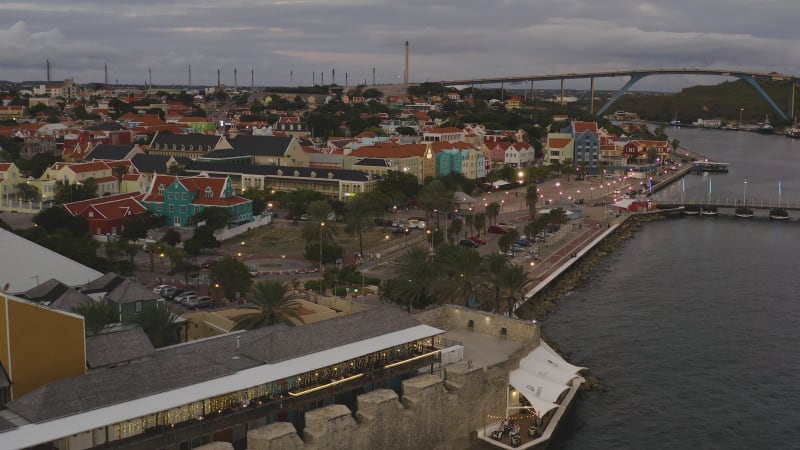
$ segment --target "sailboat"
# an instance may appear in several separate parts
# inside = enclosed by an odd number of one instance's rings
[[[769,214],[769,218],[773,220],[780,220],[778,221],[788,220],[789,218],[788,212],[781,206],[781,182],[779,179],[778,186],[778,192],[779,196],[778,201],[778,206],[770,209]]]
[[[756,130],[758,133],[767,134],[772,134],[774,131],[774,127],[769,123],[768,114],[765,118],[765,121],[761,124],[759,126]]]
[[[744,180],[744,185],[743,202],[742,206],[737,207],[735,211],[735,217],[740,218],[754,218],[754,212],[751,208],[747,207],[746,200],[746,195],[747,179]]]
[[[710,206],[711,200],[711,179],[709,176],[709,192],[708,205],[703,206],[701,209],[701,215],[706,216],[718,216],[717,206]]]

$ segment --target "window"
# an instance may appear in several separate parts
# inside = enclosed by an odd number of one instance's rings
[[[181,213],[186,213],[186,205],[180,205],[179,209]]]
[[[205,189],[205,198],[207,199],[211,199],[213,196],[213,189],[209,186],[208,185]]]
[[[143,302],[141,301],[136,301],[135,304],[135,312],[141,312],[143,308]]]
[[[185,193],[182,193],[181,198],[182,200],[186,200],[187,198],[187,193],[183,192]]]
[[[167,199],[170,199],[171,201],[172,197],[172,193],[170,192],[171,193],[167,193]]]
[[[174,205],[170,204],[169,207],[169,212],[174,212],[175,208]]]
[[[163,184],[158,186],[158,195],[162,197],[163,197],[164,193],[164,189],[165,189]]]

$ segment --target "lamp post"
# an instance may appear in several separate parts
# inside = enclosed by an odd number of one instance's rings
[[[323,231],[325,224],[324,222],[320,222],[320,271],[322,271],[323,265]]]
[[[741,129],[742,125],[742,117],[744,109],[742,106],[739,111],[739,126]]]

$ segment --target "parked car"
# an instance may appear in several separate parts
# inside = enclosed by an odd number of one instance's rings
[[[520,253],[525,251],[525,247],[517,245],[518,244],[512,244],[511,248],[510,248],[512,252],[516,253]]]
[[[300,220],[303,221],[309,221],[311,218],[312,217],[308,214],[303,214],[300,216]]]
[[[213,301],[210,297],[206,296],[198,296],[190,298],[187,302],[186,306],[195,308],[199,308],[212,307],[213,305]]]
[[[478,248],[479,244],[469,239],[464,239],[459,242],[460,246],[471,248]]]
[[[484,245],[488,242],[485,240],[478,236],[473,236],[469,238],[467,238],[479,245]]]
[[[248,266],[248,271],[250,275],[254,277],[259,275],[260,274],[260,270],[257,267],[253,266]]]
[[[497,225],[506,229],[516,229],[516,226],[512,224],[503,222],[501,222],[497,224]]]
[[[174,301],[178,303],[185,304],[185,303],[189,298],[193,296],[196,297],[197,293],[194,291],[185,291],[174,297]]]
[[[494,225],[488,227],[487,231],[488,233],[497,234],[504,234],[508,231],[506,229],[500,226]]]
[[[406,228],[402,228],[398,227],[392,231],[392,233],[397,235],[402,234],[408,234],[411,232]]]
[[[168,286],[162,290],[160,293],[160,296],[165,299],[172,300],[176,295],[180,293],[180,291],[177,287],[173,286]]]
[[[530,241],[526,239],[520,239],[513,244],[523,247],[527,247],[530,245]]]
[[[207,262],[202,263],[200,267],[201,267],[202,270],[209,270],[212,262],[211,261],[207,261]]]
[[[400,221],[398,220],[393,220],[391,224],[392,227],[399,227],[400,225]]]
[[[161,290],[170,286],[168,285],[161,284],[154,287],[152,291],[156,294],[159,295],[161,295]]]

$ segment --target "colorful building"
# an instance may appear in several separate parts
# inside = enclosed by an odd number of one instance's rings
[[[64,204],[63,206],[71,215],[85,217],[89,224],[90,233],[96,235],[121,234],[125,227],[125,222],[128,218],[146,212],[147,208],[139,202],[145,195],[137,192],[100,197],[81,201]]]
[[[12,198],[16,200],[16,195],[18,190],[17,185],[23,181],[20,174],[19,170],[13,162],[11,163],[0,163],[0,192],[1,196],[0,201],[9,202]]]
[[[245,223],[253,220],[252,211],[252,201],[235,195],[235,191],[232,185],[230,177],[220,178],[215,178],[204,176],[180,177],[168,175],[157,175],[154,179],[142,202],[151,212],[160,216],[164,216],[166,224],[176,226],[192,226],[191,218],[207,207],[219,207],[224,209],[228,212],[231,223]]]
[[[82,316],[41,306],[18,297],[0,292],[0,372],[0,403],[4,404],[51,382],[79,376],[85,374],[86,368],[84,321]]]

